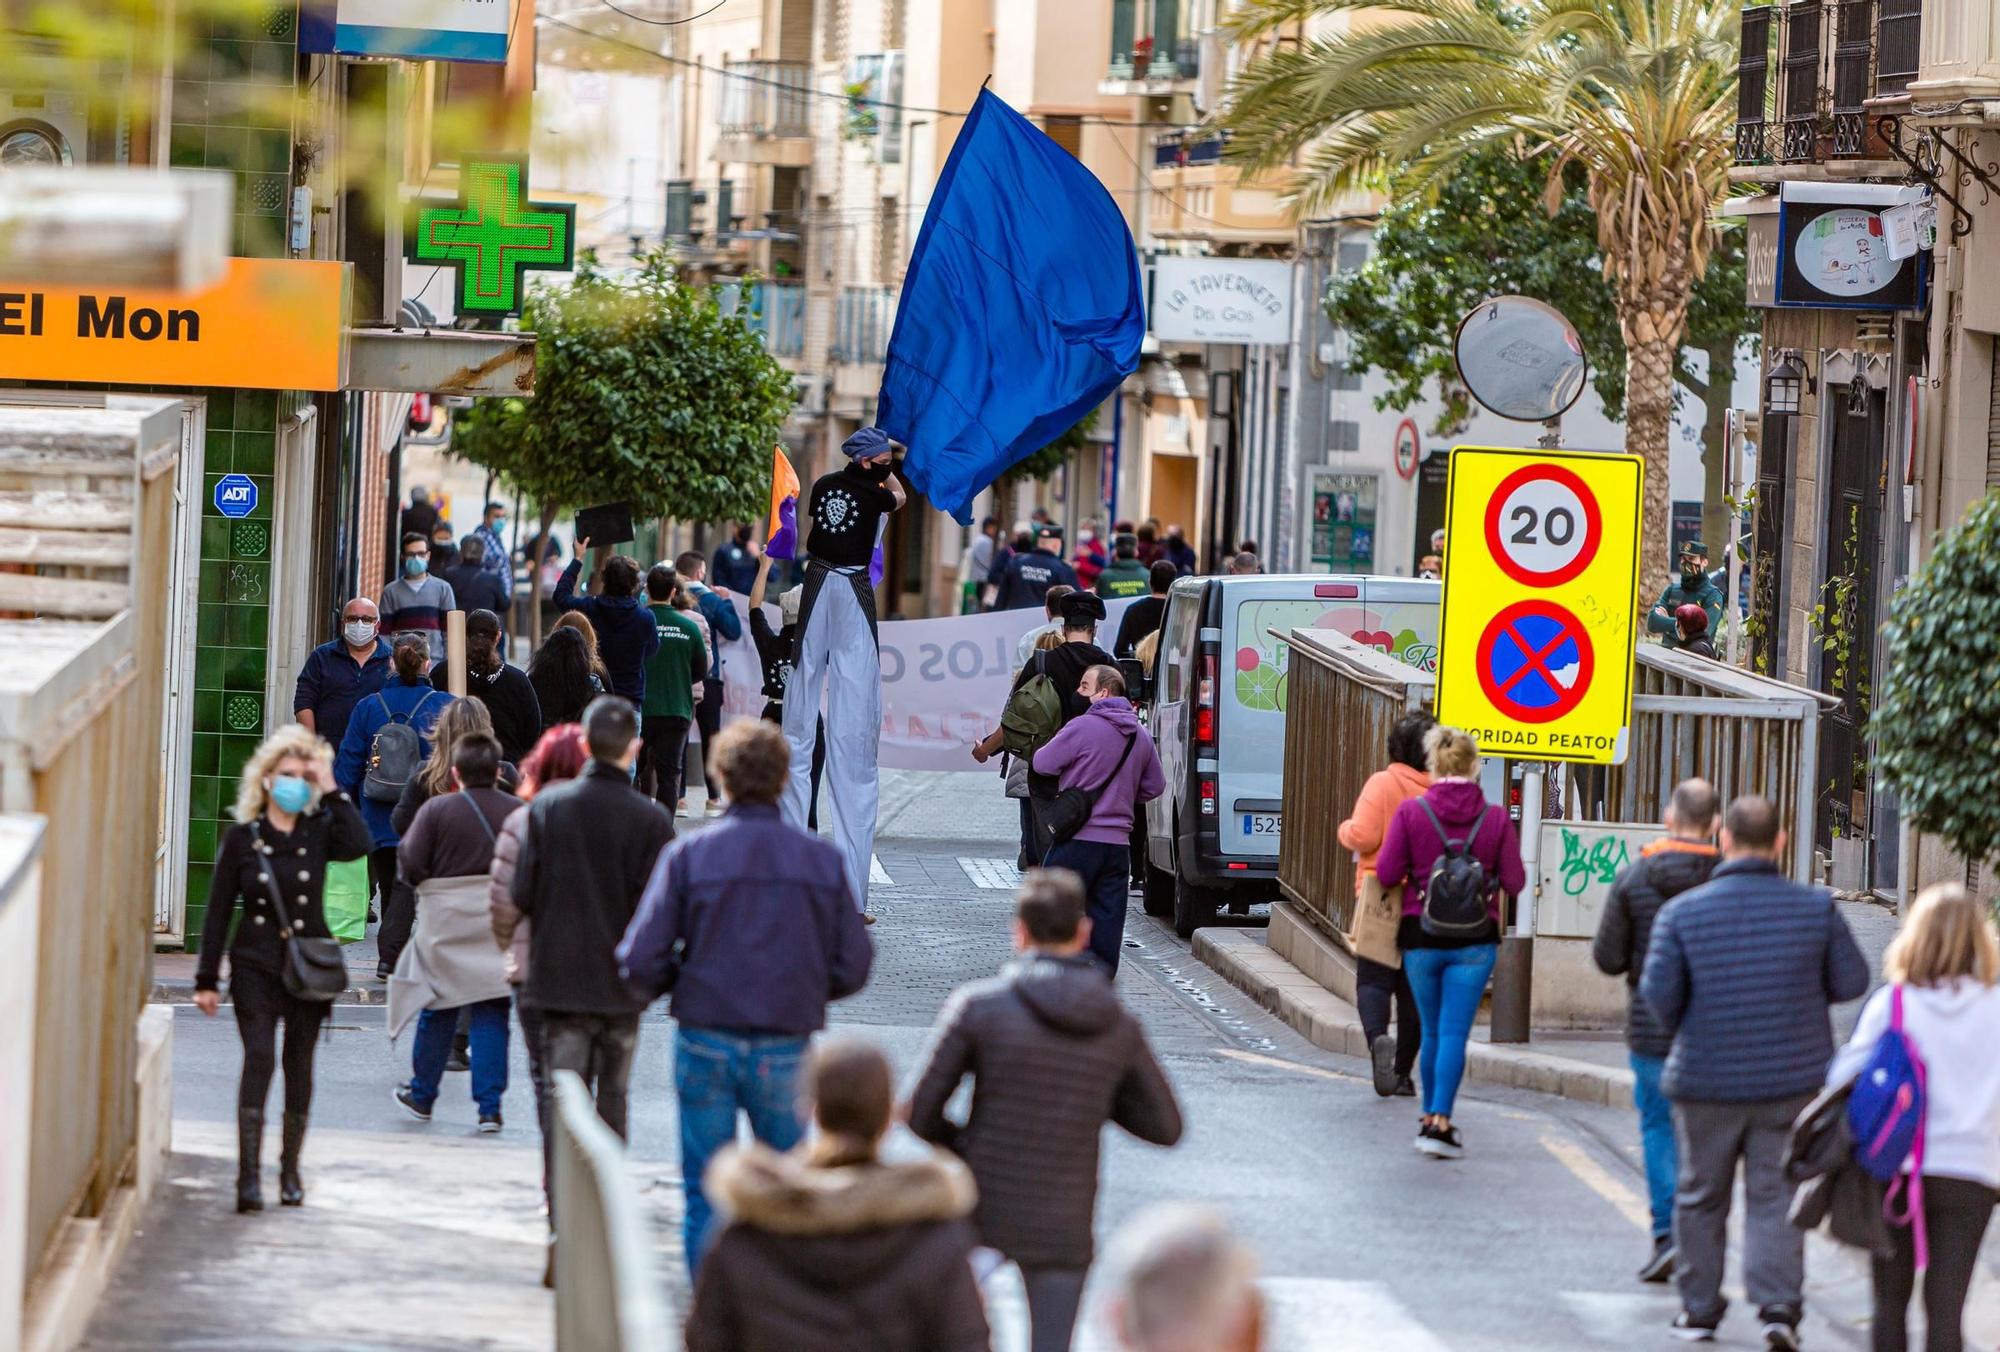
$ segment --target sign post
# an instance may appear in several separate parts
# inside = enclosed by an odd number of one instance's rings
[[[1446,551],[1435,708],[1438,719],[1473,734],[1483,754],[1528,762],[1522,791],[1521,837],[1531,855],[1539,846],[1547,761],[1613,765],[1625,761],[1631,712],[1638,582],[1643,461],[1630,455],[1459,446],[1451,455],[1446,520]],[[1494,1041],[1527,1040],[1532,984],[1532,944],[1536,926],[1535,861],[1531,856],[1529,880],[1501,949],[1494,987]]]

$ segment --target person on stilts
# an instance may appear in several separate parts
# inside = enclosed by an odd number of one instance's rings
[[[842,446],[851,463],[813,483],[808,511],[813,523],[806,541],[809,557],[799,615],[793,674],[787,687],[782,727],[790,749],[790,776],[783,801],[784,819],[797,829],[805,829],[812,792],[811,770],[822,692],[826,692],[825,764],[834,839],[841,852],[852,892],[865,915],[879,792],[878,750],[883,699],[871,562],[889,514],[904,505],[908,495],[893,473],[893,455],[887,434],[872,426],[855,433]]]

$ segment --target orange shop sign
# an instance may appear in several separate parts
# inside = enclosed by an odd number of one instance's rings
[[[220,387],[330,391],[342,388],[351,265],[337,262],[232,258],[220,283],[205,290],[180,292],[118,287],[48,287],[0,281],[0,378],[31,381],[72,381],[170,387]]]

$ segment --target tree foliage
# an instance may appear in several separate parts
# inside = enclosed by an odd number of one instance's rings
[[[537,382],[533,399],[484,401],[459,419],[453,449],[548,505],[628,501],[636,514],[699,521],[756,518],[766,507],[771,453],[793,404],[792,378],[736,316],[723,316],[712,293],[677,282],[666,252],[643,256],[635,272],[610,273],[585,256],[570,284],[534,290],[524,308],[523,327],[537,334]]]
[[[1552,304],[1576,325],[1591,363],[1592,385],[1610,418],[1623,415],[1626,354],[1613,289],[1603,277],[1594,216],[1575,174],[1567,175],[1554,213],[1545,203],[1548,165],[1506,147],[1469,155],[1433,197],[1424,196],[1392,176],[1366,264],[1329,281],[1326,312],[1349,336],[1348,369],[1380,371],[1391,384],[1376,406],[1405,411],[1435,389],[1443,404],[1431,434],[1444,437],[1462,429],[1473,407],[1453,368],[1452,339],[1459,320],[1481,301],[1502,294],[1522,294]],[[1731,354],[1752,325],[1745,299],[1741,237],[1733,231],[1719,240],[1708,271],[1695,287],[1686,346],[1712,355]],[[1676,373],[1679,384],[1696,398],[1706,396],[1708,380],[1683,355]]]
[[[1889,657],[1869,725],[1876,771],[1896,792],[1901,809],[1918,828],[1939,835],[1971,862],[1984,862],[2000,854],[2000,797],[1992,789],[1993,748],[2000,747],[2000,644],[2000,493],[1990,493],[1943,537],[1934,553],[1896,599],[1887,631]]]

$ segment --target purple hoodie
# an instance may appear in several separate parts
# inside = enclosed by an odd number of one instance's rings
[[[1477,821],[1471,851],[1497,882],[1501,891],[1518,895],[1526,882],[1517,829],[1505,809],[1488,804],[1477,782],[1437,782],[1421,797],[1402,801],[1391,818],[1376,864],[1378,878],[1385,887],[1410,881],[1404,893],[1403,915],[1416,917],[1422,913],[1423,891],[1437,857],[1443,852],[1443,841],[1420,804],[1427,801],[1447,831],[1457,840]]]
[[[1031,768],[1037,773],[1057,777],[1060,788],[1095,789],[1107,780],[1123,755],[1128,737],[1138,738],[1122,769],[1099,796],[1092,815],[1074,839],[1120,845],[1129,842],[1136,804],[1154,799],[1164,791],[1165,780],[1153,743],[1127,699],[1110,696],[1091,704],[1085,713],[1071,720],[1051,740],[1033,755]]]

